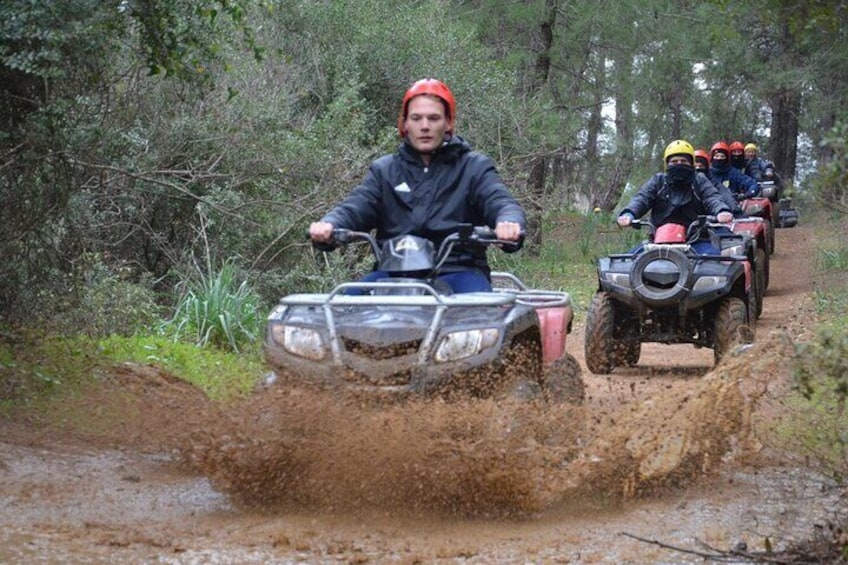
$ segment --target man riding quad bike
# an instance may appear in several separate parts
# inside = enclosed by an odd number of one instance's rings
[[[649,241],[630,252],[601,258],[597,265],[599,287],[590,304],[586,317],[585,354],[587,367],[595,374],[607,374],[619,366],[632,366],[638,364],[642,343],[651,342],[671,344],[688,343],[713,349],[716,364],[736,345],[753,341],[757,307],[750,264],[744,254],[745,236],[719,233],[725,229],[702,216],[687,227],[676,223],[667,223],[655,230],[650,223],[633,219],[630,225],[636,228],[649,227],[652,233]],[[721,252],[715,254],[695,252],[694,244],[706,239]]]
[[[275,373],[301,383],[390,397],[467,395],[479,397],[521,395],[541,396],[553,401],[582,402],[584,392],[578,363],[565,351],[566,337],[571,330],[572,312],[569,296],[566,292],[531,290],[510,273],[491,272],[492,291],[455,293],[437,277],[455,245],[463,248],[515,245],[497,238],[490,228],[460,225],[457,231],[444,238],[437,250],[431,241],[415,235],[396,236],[380,244],[370,233],[334,228],[333,243],[338,246],[367,241],[377,261],[376,270],[385,274],[381,279],[342,283],[326,294],[297,294],[284,297],[268,316],[264,357]]]

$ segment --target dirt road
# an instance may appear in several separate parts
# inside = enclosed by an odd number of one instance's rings
[[[238,407],[217,407],[191,387],[150,367],[119,367],[81,400],[66,402],[53,419],[62,425],[45,427],[24,419],[0,421],[0,562],[313,563],[648,563],[704,562],[696,554],[745,546],[753,551],[807,536],[833,505],[816,476],[777,457],[760,431],[780,418],[778,398],[787,381],[786,364],[793,341],[808,339],[811,329],[813,230],[802,227],[778,231],[772,274],[755,346],[712,371],[712,351],[683,346],[645,346],[639,366],[601,377],[585,371],[580,327],[567,346],[583,364],[588,396],[585,408],[556,411],[483,402],[466,405],[431,403],[387,409],[278,390]]]

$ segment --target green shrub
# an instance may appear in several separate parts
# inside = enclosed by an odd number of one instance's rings
[[[198,276],[196,280],[188,281],[188,287],[180,299],[173,317],[161,324],[161,330],[176,341],[187,340],[200,347],[213,346],[238,352],[256,341],[262,329],[263,318],[259,310],[259,299],[248,285],[246,280],[239,283],[236,279],[237,271],[233,263],[228,262],[216,273],[210,272]]]

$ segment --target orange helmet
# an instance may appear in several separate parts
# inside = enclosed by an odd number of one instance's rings
[[[730,149],[727,143],[723,141],[719,141],[712,146],[710,150],[710,156],[713,156],[717,151],[723,152],[729,159],[730,153]]]
[[[737,153],[736,154],[744,153],[745,147],[743,143],[739,141],[735,141],[730,144],[729,150],[731,154]]]
[[[452,134],[456,115],[456,101],[450,89],[442,82],[436,79],[428,78],[416,81],[406,92],[403,98],[398,121],[398,132],[402,138],[406,135],[404,124],[408,109],[408,104],[411,99],[417,96],[424,95],[430,95],[438,97],[444,103],[446,111],[446,118],[449,124],[447,132]]]
[[[710,153],[704,149],[699,149],[695,151],[695,157],[696,163],[699,159],[703,159],[706,163],[709,168],[711,159],[710,158]]]

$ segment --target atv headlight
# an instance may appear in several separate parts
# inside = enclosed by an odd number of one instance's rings
[[[274,342],[282,347],[291,354],[317,361],[321,360],[325,357],[326,353],[320,333],[313,329],[301,327],[278,324],[274,324],[271,328],[271,337]]]
[[[487,328],[449,333],[440,342],[435,355],[435,361],[440,363],[461,359],[475,355],[497,344],[499,336],[499,329]]]
[[[721,250],[721,256],[737,256],[744,255],[744,246],[740,244],[725,248]]]
[[[753,203],[748,205],[744,208],[744,213],[753,216],[757,215],[762,214],[765,208],[762,204]]]
[[[727,276],[703,276],[698,278],[693,287],[693,291],[704,291],[722,287],[727,283]]]
[[[605,272],[603,275],[604,279],[614,285],[624,287],[630,287],[630,277],[628,273]]]

